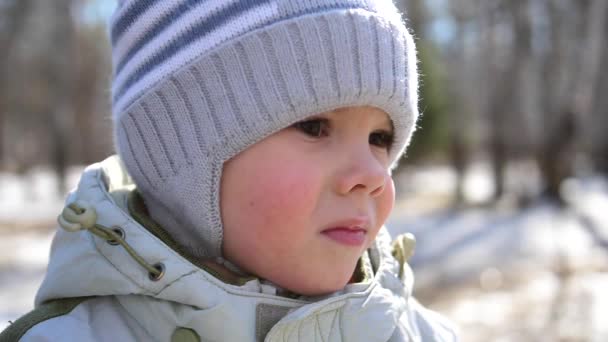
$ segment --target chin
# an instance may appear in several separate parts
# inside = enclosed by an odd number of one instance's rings
[[[321,287],[309,288],[301,288],[291,289],[289,290],[293,292],[301,295],[314,297],[315,296],[320,296],[327,295],[340,290],[343,289],[346,284],[346,282],[341,286],[330,286],[322,288]]]
[[[299,282],[295,284],[291,284],[279,285],[293,292],[301,295],[310,296],[320,296],[329,294],[343,289],[348,283],[351,277],[352,273],[351,273],[339,278],[330,279],[321,277],[316,278],[325,280],[322,282],[314,282],[313,279],[308,279]]]

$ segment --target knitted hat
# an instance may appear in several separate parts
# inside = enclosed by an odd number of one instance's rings
[[[120,2],[111,20],[111,36],[114,73],[112,88],[114,131],[116,149],[146,202],[151,216],[197,257],[220,256],[223,232],[219,205],[220,179],[224,162],[258,141],[309,116],[343,107],[366,105],[377,107],[389,114],[395,130],[395,140],[389,156],[394,167],[409,142],[417,116],[417,74],[414,42],[391,0],[207,0],[125,0]]]

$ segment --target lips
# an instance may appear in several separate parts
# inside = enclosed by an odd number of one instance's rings
[[[367,231],[363,229],[357,228],[338,227],[322,231],[322,235],[323,234],[338,243],[349,246],[359,246],[363,244],[366,239]]]
[[[323,235],[340,244],[348,246],[361,246],[365,241],[370,225],[370,220],[366,218],[353,218],[334,223],[328,228],[321,232]]]

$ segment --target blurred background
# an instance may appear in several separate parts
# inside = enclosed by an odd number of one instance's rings
[[[398,190],[396,207],[387,225],[393,235],[412,231],[418,239],[417,249],[411,263],[416,273],[416,295],[424,304],[439,311],[459,325],[463,341],[608,341],[608,214],[608,31],[608,0],[397,0],[417,38],[421,75],[421,120],[408,155],[394,175]],[[66,192],[75,186],[83,167],[113,154],[110,106],[111,63],[106,23],[116,3],[109,0],[0,0],[0,235],[0,329],[33,307],[33,296],[44,275],[56,215],[60,212]]]

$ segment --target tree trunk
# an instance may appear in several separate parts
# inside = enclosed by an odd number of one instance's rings
[[[545,55],[543,75],[543,86],[545,90],[543,98],[543,111],[545,128],[541,147],[538,151],[537,159],[543,179],[545,183],[543,193],[546,197],[559,203],[564,204],[560,194],[560,186],[565,179],[574,175],[574,165],[577,149],[577,142],[580,138],[579,134],[581,119],[580,109],[576,105],[576,98],[581,94],[579,88],[582,77],[586,72],[581,72],[581,60],[580,50],[587,48],[588,42],[581,44],[579,38],[583,32],[588,32],[586,24],[593,25],[585,19],[591,7],[585,8],[590,3],[576,2],[567,2],[568,7],[559,8],[556,3],[549,1],[548,7],[551,31],[551,51]]]
[[[6,114],[9,110],[7,100],[7,86],[10,82],[7,76],[12,63],[10,61],[15,43],[23,30],[25,23],[25,18],[30,10],[31,4],[31,0],[15,0],[8,4],[2,4],[6,6],[4,11],[0,13],[0,18],[4,23],[2,32],[0,32],[0,50],[4,52],[0,54],[0,170],[4,168],[5,130],[5,126],[7,117]]]
[[[560,193],[560,188],[563,181],[567,178],[573,176],[573,160],[576,140],[577,124],[576,116],[571,112],[564,112],[559,118],[557,127],[553,129],[541,155],[540,162],[540,168],[545,180],[545,187],[543,194],[548,198],[556,201],[561,204],[565,203]]]
[[[71,127],[73,127],[73,117],[71,96],[73,92],[74,73],[72,69],[74,32],[70,12],[73,0],[55,0],[48,10],[53,10],[52,19],[52,32],[49,38],[54,42],[56,53],[49,60],[49,73],[47,81],[51,94],[51,106],[50,127],[53,144],[51,156],[51,161],[58,180],[58,193],[63,194],[67,191],[65,182],[67,173]]]
[[[593,163],[598,172],[608,175],[608,137],[605,132],[608,125],[608,99],[605,95],[608,90],[608,74],[604,71],[608,66],[608,46],[606,42],[608,30],[608,0],[596,0],[590,7],[589,19],[591,19],[587,35],[589,49],[585,49],[585,61],[580,81],[580,94],[577,99],[577,108],[583,115],[585,122],[585,148],[589,151]]]

